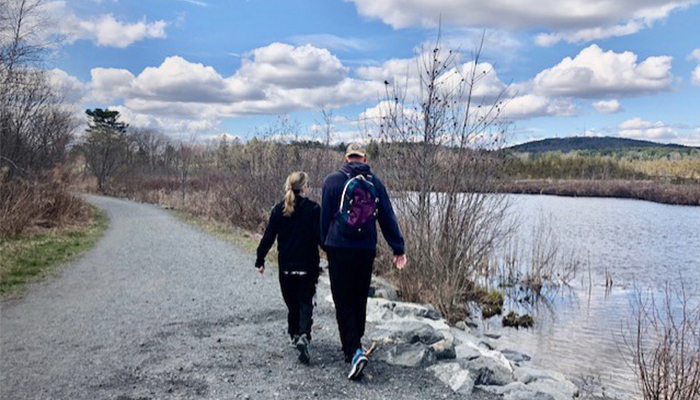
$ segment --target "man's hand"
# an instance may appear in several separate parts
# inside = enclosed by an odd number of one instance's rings
[[[407,262],[407,258],[405,254],[401,255],[395,256],[393,258],[394,265],[395,264],[397,269],[402,270],[405,268]]]
[[[261,275],[263,275],[265,267],[263,266],[265,265],[260,265],[262,266],[256,266],[256,268],[260,274]]]

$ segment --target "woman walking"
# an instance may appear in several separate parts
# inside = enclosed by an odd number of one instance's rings
[[[283,297],[288,309],[288,330],[292,343],[299,352],[299,360],[304,363],[310,363],[309,345],[311,338],[313,303],[319,272],[319,255],[318,244],[320,236],[320,208],[318,204],[304,196],[308,188],[308,175],[304,172],[294,172],[286,178],[284,200],[273,208],[268,225],[257,249],[257,259],[255,265],[261,274],[264,272],[265,257],[277,238],[279,280]]]

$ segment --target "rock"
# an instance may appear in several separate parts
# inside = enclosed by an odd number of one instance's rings
[[[427,323],[415,320],[392,320],[384,323],[375,328],[367,337],[371,340],[387,343],[408,343],[410,344],[419,342],[428,345],[430,345],[444,339],[444,336],[429,324]]]
[[[401,343],[394,346],[380,356],[380,360],[392,365],[395,365],[409,367],[425,367],[434,364],[436,361],[436,357],[432,349],[423,343],[418,342],[413,344]]]
[[[506,394],[503,396],[504,400],[556,400],[555,398],[548,394],[540,392],[524,391],[515,391]]]
[[[461,330],[464,331],[468,331],[469,329],[465,321],[458,321],[455,325],[456,328]]]
[[[473,359],[481,356],[481,350],[477,347],[478,339],[467,332],[456,329],[453,329],[449,332],[454,336],[455,346],[456,358],[461,359]]]
[[[555,399],[570,399],[579,395],[579,390],[577,386],[566,378],[563,374],[552,371],[543,371],[530,367],[519,367],[515,369],[514,374],[517,380],[527,385],[530,390],[549,394]]]
[[[528,391],[526,385],[520,382],[512,382],[507,385],[503,386],[493,385],[480,385],[479,389],[501,396],[505,395],[509,393],[520,391]]]
[[[578,388],[570,382],[566,381],[559,381],[547,379],[539,379],[527,385],[529,390],[548,394],[555,400],[569,400],[575,397],[578,397]]]
[[[414,317],[427,318],[433,320],[441,320],[441,315],[435,308],[430,305],[422,305],[410,303],[401,302],[397,302],[393,310],[395,314],[401,317]]]
[[[386,321],[394,318],[393,308],[394,304],[393,302],[382,299],[370,298],[367,303],[366,321],[376,323]]]
[[[441,364],[438,364],[428,368],[429,371],[433,372],[438,379],[451,388],[454,392],[466,395],[470,395],[472,393],[474,385],[474,381],[471,376],[471,374],[468,370],[462,369],[459,363],[445,363]]]
[[[484,336],[491,339],[496,339],[494,340],[500,339],[501,335],[496,333],[484,333]]]
[[[480,340],[478,344],[479,347],[486,350],[493,351],[495,348],[495,346],[490,342],[486,340]]]
[[[377,276],[373,276],[370,287],[370,297],[387,299],[395,301],[399,299],[398,291],[393,285],[386,280],[382,278]]]
[[[456,352],[453,340],[444,339],[430,345],[433,350],[438,360],[451,359],[456,359]]]
[[[459,359],[465,359],[469,360],[477,358],[481,356],[481,352],[479,348],[470,343],[463,343],[455,347],[455,357]]]
[[[530,356],[524,353],[515,350],[509,349],[505,349],[500,352],[510,361],[516,363],[518,363],[531,360]]]
[[[553,397],[546,393],[533,390],[521,382],[513,382],[505,386],[487,385],[479,385],[479,389],[492,393],[499,396],[503,396],[504,399],[517,400],[557,400]]]
[[[513,369],[510,363],[500,352],[494,351],[483,350],[481,356],[473,359],[460,359],[459,361],[462,366],[470,371],[475,379],[475,383],[479,385],[496,385],[503,386],[515,381]]]

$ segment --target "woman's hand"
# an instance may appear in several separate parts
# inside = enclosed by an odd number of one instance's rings
[[[261,275],[263,275],[265,267],[263,266],[265,265],[260,265],[262,266],[256,266],[256,268],[260,274]]]

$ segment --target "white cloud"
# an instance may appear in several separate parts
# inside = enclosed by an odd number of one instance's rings
[[[549,36],[543,36],[537,41],[541,44],[552,44],[560,40],[585,41],[634,33],[668,16],[671,12],[697,3],[697,0],[600,0],[593,2],[586,0],[541,0],[535,6],[531,2],[504,0],[479,1],[472,0],[348,0],[353,2],[361,15],[379,19],[397,29],[417,26],[436,27],[440,20],[447,25],[456,25],[464,27],[487,27],[522,30],[544,29],[557,32]]]
[[[687,58],[690,60],[694,59],[698,62],[698,66],[695,68],[691,74],[691,82],[696,85],[700,85],[700,47],[699,49],[695,49]]]
[[[415,101],[421,98],[423,94],[421,90],[422,85],[420,75],[422,69],[418,67],[426,55],[422,54],[416,58],[402,59],[391,59],[379,66],[360,67],[356,71],[357,75],[363,79],[383,84],[387,82],[391,85],[395,85],[403,91],[408,101]],[[460,63],[443,72],[437,80],[437,84],[447,88],[457,88],[461,83],[462,79],[471,80],[472,70],[476,71],[478,81],[475,86],[472,95],[476,100],[489,99],[495,99],[506,89],[506,85],[500,80],[493,65],[486,62],[480,63],[475,66],[473,62]]]
[[[651,27],[655,22],[667,18],[670,13],[681,8],[687,7],[691,2],[683,4],[681,3],[671,3],[654,8],[644,9],[632,15],[630,19],[623,23],[612,25],[587,27],[582,29],[567,30],[551,33],[543,33],[536,36],[535,43],[546,47],[551,46],[561,41],[565,41],[569,43],[583,43],[612,37],[627,36],[638,32],[643,29]]]
[[[317,48],[309,44],[297,47],[288,44],[278,43],[273,44],[253,50],[244,60],[238,74],[239,76],[269,84],[289,88],[303,88],[323,86],[331,86],[337,84],[345,78],[349,69],[343,65],[340,60],[326,49]]]
[[[384,86],[380,83],[347,77],[348,70],[336,57],[326,50],[307,45],[297,47],[276,43],[248,53],[242,66],[236,73],[227,77],[221,75],[213,67],[191,62],[179,56],[167,57],[160,66],[148,67],[136,75],[125,69],[96,68],[91,71],[92,79],[90,83],[93,99],[101,102],[120,103],[135,123],[152,127],[157,126],[167,131],[190,129],[211,129],[211,123],[196,125],[195,121],[219,121],[223,119],[252,115],[268,115],[283,114],[304,109],[315,109],[320,106],[333,108],[378,99]]]
[[[189,135],[206,133],[218,129],[221,120],[211,118],[190,120],[174,117],[169,117],[157,116],[146,113],[140,113],[133,110],[128,107],[120,105],[107,107],[111,110],[118,111],[122,121],[132,126],[142,128],[150,128],[164,131],[172,136],[176,136],[182,139],[187,139]]]
[[[603,100],[596,102],[592,103],[593,108],[600,113],[606,114],[610,114],[619,112],[623,110],[621,105],[618,100],[614,99],[610,100]]]
[[[137,41],[152,38],[165,38],[167,22],[160,20],[149,22],[145,17],[138,22],[127,22],[119,20],[109,13],[84,19],[77,16],[67,5],[65,1],[52,1],[44,4],[44,11],[51,21],[51,29],[63,35],[68,43],[72,43],[78,40],[91,40],[99,46],[105,46],[121,48],[125,48]]]
[[[637,62],[638,56],[631,52],[616,53],[612,51],[605,52],[595,44],[583,49],[574,59],[567,57],[554,67],[542,71],[534,78],[535,92],[552,96],[572,96],[590,98],[613,96],[631,96],[652,93],[670,89],[673,78],[671,71],[671,56],[650,57],[640,63]]]
[[[56,93],[66,102],[72,104],[78,104],[84,99],[88,92],[88,86],[77,78],[68,74],[60,69],[56,68],[48,71],[48,78],[51,85],[56,89]]]
[[[622,122],[618,127],[618,132],[619,136],[628,138],[654,140],[666,140],[666,141],[679,138],[678,132],[673,128],[660,121],[655,122],[647,121],[638,117]]]
[[[577,108],[571,99],[552,99],[548,97],[535,94],[525,94],[509,98],[506,102],[503,108],[503,116],[511,119],[520,120],[544,116],[571,116],[576,114]]]

